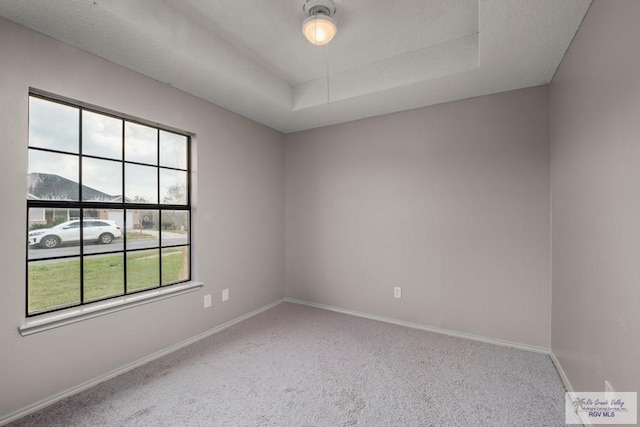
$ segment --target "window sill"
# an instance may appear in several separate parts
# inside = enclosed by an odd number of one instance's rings
[[[194,291],[203,287],[203,283],[192,281],[137,294],[129,295],[100,302],[44,315],[34,318],[26,319],[23,325],[18,328],[19,333],[23,336],[27,336],[33,334],[93,318],[115,312]]]

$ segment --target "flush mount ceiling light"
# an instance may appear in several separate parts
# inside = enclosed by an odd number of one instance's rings
[[[308,18],[304,21],[302,30],[304,35],[308,41],[315,45],[324,45],[330,42],[337,33],[337,25],[332,17],[336,11],[335,4],[330,0],[306,0],[303,9]]]

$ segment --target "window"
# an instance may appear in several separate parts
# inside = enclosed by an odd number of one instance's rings
[[[174,284],[190,280],[190,178],[189,136],[154,125],[34,93],[29,96],[28,185],[27,192],[27,290],[26,313],[27,317]]]

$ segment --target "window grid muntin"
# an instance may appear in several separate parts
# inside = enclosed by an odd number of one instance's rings
[[[73,254],[30,259],[28,241],[26,255],[26,280],[25,310],[26,316],[30,317],[120,297],[122,294],[87,302],[84,293],[84,258],[114,254],[122,254],[124,267],[123,271],[124,295],[130,295],[190,281],[192,276],[191,225],[191,139],[190,135],[153,123],[147,122],[124,115],[120,115],[73,101],[64,100],[52,95],[31,91],[28,96],[72,107],[78,109],[78,153],[28,145],[27,149],[75,156],[78,160],[78,201],[62,200],[32,200],[27,197],[27,234],[30,226],[29,215],[30,208],[37,208],[48,209],[79,210],[79,223],[84,224],[84,209],[122,210],[125,223],[127,216],[127,211],[138,210],[157,210],[159,219],[157,246],[128,249],[125,224],[121,224],[123,248],[119,250],[107,250],[96,253],[84,253],[84,227],[79,227],[79,253]],[[40,261],[72,259],[78,258],[80,266],[80,303],[29,312],[29,265]],[[105,202],[83,201],[82,158],[89,158],[119,162],[121,166],[121,202]],[[83,153],[83,111],[95,113],[122,120],[121,142],[122,150],[122,158],[118,159]],[[157,203],[145,203],[125,202],[125,164],[134,164],[155,167],[157,180],[156,185]],[[158,286],[129,291],[127,277],[127,254],[151,249],[158,250]],[[125,160],[125,131],[127,122],[154,128],[156,132],[156,166],[145,163]],[[162,204],[160,197],[160,169],[186,171],[186,204]],[[187,165],[186,169],[160,165],[160,131],[186,137]],[[162,245],[162,211],[186,211],[188,216],[188,227],[185,244]],[[163,286],[162,251],[180,247],[188,249],[188,269],[184,279]]]

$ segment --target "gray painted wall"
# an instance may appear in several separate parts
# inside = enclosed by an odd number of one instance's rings
[[[606,378],[620,391],[637,390],[640,380],[640,308],[638,245],[640,235],[639,166],[640,60],[636,53],[640,32],[634,18],[640,15],[640,1],[594,2],[551,85],[478,98],[318,129],[286,136],[104,60],[0,19],[0,192],[5,207],[0,214],[4,228],[0,262],[4,277],[0,307],[0,417],[146,356],[287,295],[291,297],[418,323],[553,349],[576,390],[601,390]],[[16,332],[24,317],[24,244],[27,119],[27,93],[30,86],[196,133],[194,152],[194,244],[195,278],[206,283],[203,290],[27,337]],[[553,220],[553,304],[550,283],[549,196]],[[214,308],[202,309],[202,295],[213,293]],[[222,288],[231,288],[231,300],[223,305],[218,298]],[[393,286],[403,287],[403,299],[393,299]]]
[[[0,301],[0,417],[170,346],[283,297],[284,285],[284,146],[281,134],[114,64],[0,19],[0,196],[4,207],[0,212],[0,221],[3,225],[0,267],[3,276]],[[193,242],[196,279],[205,283],[203,290],[22,338],[16,330],[24,319],[25,283],[25,247],[28,90],[29,86],[196,133],[194,179],[198,197],[194,205]],[[203,309],[203,294],[213,294],[214,306],[210,309]],[[220,295],[222,288],[230,288],[231,299],[222,305]]]
[[[472,99],[286,135],[286,296],[294,298],[447,329],[549,348],[550,342],[550,287],[548,87],[544,86]],[[393,286],[402,286],[403,299],[393,299]]]
[[[640,2],[634,0],[594,1],[551,84],[552,206],[553,263],[552,348],[574,388],[579,391],[603,391],[606,379],[619,391],[637,391],[640,386],[640,112],[640,57],[638,53]]]

